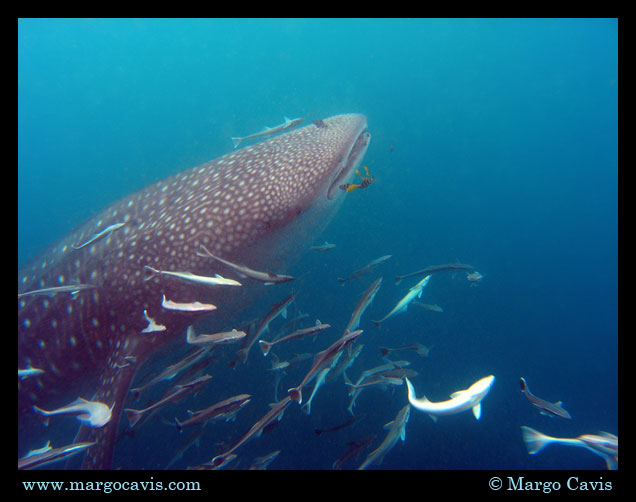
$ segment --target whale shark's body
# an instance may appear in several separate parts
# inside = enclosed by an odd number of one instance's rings
[[[89,286],[71,294],[63,292],[47,295],[27,295],[18,298],[18,369],[37,368],[43,372],[18,380],[19,453],[42,439],[30,436],[39,419],[32,408],[55,409],[82,395],[111,407],[113,419],[102,428],[83,432],[86,441],[96,442],[84,459],[83,468],[109,468],[122,405],[136,371],[142,361],[162,345],[185,337],[186,328],[198,319],[197,314],[162,308],[163,296],[179,303],[203,302],[218,307],[212,314],[203,312],[198,315],[220,316],[243,309],[263,288],[257,281],[241,280],[241,287],[212,287],[161,274],[148,277],[147,268],[209,276],[234,277],[230,268],[200,255],[201,244],[217,256],[260,270],[284,271],[301,249],[312,243],[342,201],[342,192],[336,187],[352,173],[364,155],[369,141],[364,115],[350,114],[324,119],[322,128],[312,124],[235,152],[153,184],[111,205],[48,249],[18,272],[18,294],[77,283]]]

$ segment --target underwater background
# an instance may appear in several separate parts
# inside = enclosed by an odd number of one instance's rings
[[[351,192],[327,230],[310,244],[335,243],[336,247],[324,253],[309,250],[288,270],[298,281],[266,289],[260,302],[237,316],[237,323],[264,316],[272,305],[294,290],[298,295],[287,319],[306,312],[305,327],[318,319],[333,326],[324,334],[278,346],[280,360],[324,349],[339,337],[361,295],[377,277],[383,277],[382,287],[361,320],[363,351],[346,373],[354,382],[363,370],[384,363],[378,347],[422,343],[431,349],[427,358],[411,352],[394,352],[390,358],[410,361],[416,393],[441,402],[485,375],[496,375],[495,385],[483,401],[480,421],[469,411],[434,421],[412,408],[404,442],[398,442],[377,469],[606,469],[602,458],[585,449],[554,445],[530,457],[521,439],[522,424],[553,436],[570,437],[602,431],[618,434],[618,20],[604,19],[18,19],[18,269],[59,238],[114,201],[150,183],[233,151],[231,136],[244,136],[298,117],[314,120],[352,111],[366,115],[372,139],[363,163],[376,178],[369,188]],[[233,421],[208,424],[199,441],[170,466],[179,470],[208,461],[230,445],[264,415],[275,396],[271,362],[253,346],[247,364],[228,369],[236,347],[230,346],[214,353],[217,359],[208,369],[215,379],[205,390],[181,404],[165,408],[132,434],[123,433],[116,447],[113,466],[125,469],[163,469],[194,432],[165,423],[238,393],[251,393],[252,401]],[[237,468],[247,468],[253,458],[281,450],[268,469],[329,469],[352,442],[375,435],[368,448],[343,468],[356,469],[387,434],[383,428],[407,402],[405,385],[362,391],[353,410],[362,420],[339,430],[317,435],[313,429],[334,427],[349,420],[347,389],[341,379],[325,384],[314,398],[309,416],[293,402],[278,425],[240,448]],[[463,272],[434,274],[419,301],[440,306],[442,313],[413,307],[376,327],[370,320],[382,318],[419,278],[395,282],[395,276],[456,260],[472,265],[485,277],[473,285]],[[562,401],[573,420],[541,416],[519,391],[519,378],[523,376],[534,394],[551,402]],[[310,362],[288,370],[278,388],[279,397],[303,378]],[[387,253],[393,256],[368,274],[342,285],[337,281]],[[70,444],[79,423],[69,416],[52,444]],[[174,355],[162,354],[141,371],[141,376],[174,360]],[[274,335],[287,321],[278,317],[270,327]]]

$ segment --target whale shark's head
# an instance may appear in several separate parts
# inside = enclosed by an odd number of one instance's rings
[[[253,189],[269,195],[260,205],[261,211],[271,217],[272,222],[295,218],[316,204],[320,206],[329,207],[328,201],[335,202],[342,199],[343,192],[337,188],[350,176],[366,152],[370,139],[365,116],[360,114],[346,114],[332,117],[306,126],[268,141],[245,148],[225,157],[229,163],[235,162],[242,163],[242,157],[254,157],[262,160],[248,166],[242,178],[241,192],[249,192]]]
[[[281,230],[287,233],[282,237],[288,244],[305,242],[306,231],[315,235],[331,219],[346,194],[337,187],[349,178],[364,156],[370,141],[366,117],[360,114],[345,114],[328,118],[274,138],[236,151],[216,161],[215,172],[231,169],[234,164],[243,166],[242,171],[233,175],[237,181],[224,185],[225,202],[213,215],[205,214],[206,218],[216,218],[212,225],[228,230],[228,234],[221,236],[213,245],[211,252],[223,255],[236,251],[257,241],[261,249],[267,249],[268,241],[275,241],[280,256]],[[291,255],[299,250],[292,244]],[[240,225],[232,225],[227,222],[240,221]],[[296,232],[289,236],[289,230]],[[269,266],[276,265],[269,260]]]

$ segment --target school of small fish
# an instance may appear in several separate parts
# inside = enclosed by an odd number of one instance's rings
[[[378,347],[384,363],[364,370],[353,383],[346,374],[363,349],[366,331],[390,324],[394,316],[405,314],[411,302],[428,312],[443,313],[441,306],[418,302],[434,275],[444,271],[462,271],[469,285],[479,284],[485,277],[472,266],[456,262],[428,267],[396,278],[397,283],[408,278],[424,275],[419,281],[396,295],[397,303],[380,319],[360,329],[361,319],[382,285],[382,277],[377,277],[359,299],[345,328],[323,322],[297,310],[297,317],[289,322],[273,337],[269,333],[270,325],[280,318],[287,318],[288,309],[303,293],[299,291],[281,299],[260,319],[217,333],[197,333],[192,325],[185,334],[184,346],[192,347],[191,351],[156,375],[145,375],[132,391],[125,411],[129,430],[139,430],[156,412],[181,433],[187,429],[195,429],[166,466],[182,465],[190,448],[198,446],[204,429],[217,421],[234,421],[239,412],[250,403],[252,396],[242,392],[201,409],[176,416],[169,405],[183,401],[198,393],[216,378],[205,372],[219,350],[233,355],[232,365],[247,363],[251,347],[257,343],[264,357],[271,361],[271,373],[275,374],[274,399],[268,411],[241,436],[226,439],[220,452],[210,451],[208,462],[188,466],[193,469],[218,469],[230,465],[248,469],[264,469],[285,451],[284,447],[259,458],[241,458],[241,447],[284,419],[285,410],[297,404],[309,416],[314,395],[325,385],[339,385],[350,397],[349,412],[353,417],[343,423],[315,430],[317,436],[344,429],[352,430],[366,416],[354,414],[355,403],[361,393],[369,389],[404,389],[404,404],[395,417],[388,417],[382,441],[375,442],[376,436],[352,437],[341,457],[332,460],[331,468],[340,469],[346,466],[362,470],[380,464],[399,442],[406,440],[406,429],[412,409],[427,414],[433,419],[470,410],[478,421],[482,415],[481,403],[495,384],[495,375],[486,375],[462,390],[455,390],[446,401],[432,401],[422,394],[422,389],[431,386],[427,382],[414,383],[419,373],[409,367],[411,362],[388,357],[394,352],[414,354],[421,358],[430,357],[430,349],[415,338],[407,345]],[[618,437],[610,433],[587,434],[572,438],[555,438],[523,425],[522,437],[529,454],[534,455],[551,443],[582,447],[602,457],[608,469],[618,469]],[[106,404],[79,396],[75,401],[54,410],[35,409],[46,423],[70,414],[88,427],[101,428],[110,420],[112,409]],[[53,448],[48,441],[18,460],[18,470],[47,466],[86,451],[94,443],[82,442]],[[217,275],[203,276],[184,271],[159,270],[145,264],[146,280],[177,281],[214,288],[239,287],[243,284],[236,279]],[[217,256],[202,245],[196,252],[198,256],[222,263],[242,281],[251,280],[273,285],[294,281],[294,277],[250,268],[245,264],[232,263]],[[521,377],[521,390],[531,405],[547,416],[573,419],[560,402],[551,402],[531,394],[525,379]],[[182,302],[164,295],[161,307],[183,316],[204,312],[214,315],[216,305],[197,302]],[[30,295],[79,294],[94,287],[89,284],[73,284],[19,293],[18,298]],[[332,277],[343,286],[374,271],[392,256],[384,255],[343,277]],[[308,365],[303,377],[289,386],[281,398],[279,387],[286,370],[302,364]],[[233,138],[235,148],[243,141],[280,132],[293,127],[305,119],[286,120],[280,126],[241,138]],[[126,223],[117,223],[72,246],[80,249],[119,230]],[[141,404],[138,399],[149,389],[167,381],[171,382],[160,399]],[[294,354],[293,346],[298,340],[313,337],[315,349],[312,354]],[[166,329],[144,310],[141,313],[148,324],[141,332],[151,336]],[[18,370],[18,380],[32,378],[45,370],[29,366]],[[334,245],[326,242],[312,247],[314,251],[336,253]],[[291,355],[286,361],[272,351],[279,349]],[[441,375],[443,386],[452,390],[453,382]],[[136,364],[134,360],[121,361],[121,368]],[[351,462],[366,453],[363,461],[355,465]],[[320,121],[314,121],[315,127],[327,127]],[[389,344],[390,336],[384,332],[384,343]],[[335,331],[337,338],[323,341]]]

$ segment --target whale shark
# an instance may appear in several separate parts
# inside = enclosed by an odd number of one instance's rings
[[[42,372],[18,380],[18,453],[43,439],[32,434],[41,428],[41,418],[33,408],[56,409],[83,395],[112,409],[112,419],[100,429],[82,427],[75,441],[95,443],[84,455],[82,469],[109,469],[124,401],[140,364],[169,343],[185,343],[185,330],[203,315],[215,320],[238,313],[262,294],[262,283],[243,282],[240,287],[214,287],[157,273],[148,278],[148,269],[187,273],[207,277],[229,272],[215,261],[200,255],[201,246],[228,262],[244,264],[255,270],[286,271],[336,214],[345,194],[337,187],[353,173],[361,161],[371,140],[364,114],[341,114],[310,124],[238,150],[152,184],[114,203],[50,246],[18,272],[18,368],[38,368]],[[181,304],[198,302],[217,306],[214,312],[188,312],[162,308],[163,297]],[[20,293],[84,283],[93,287],[77,290],[74,294],[24,295]]]

